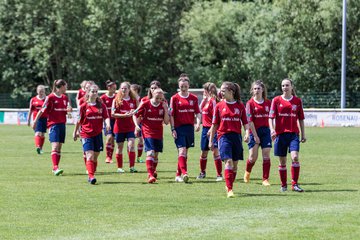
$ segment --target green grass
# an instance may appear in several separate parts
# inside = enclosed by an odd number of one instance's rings
[[[190,150],[188,167],[191,178],[191,184],[174,183],[177,158],[176,149],[167,129],[165,133],[164,153],[160,155],[158,184],[147,185],[145,164],[136,164],[141,173],[133,174],[127,173],[120,175],[115,173],[116,164],[105,165],[104,161],[105,155],[101,152],[97,175],[98,183],[95,187],[88,183],[82,158],[81,143],[71,141],[72,126],[67,126],[67,140],[64,146],[60,165],[65,171],[63,176],[57,178],[51,174],[51,164],[48,140],[45,144],[45,154],[37,155],[33,146],[33,132],[26,126],[2,126],[0,128],[0,239],[357,239],[360,234],[360,194],[360,159],[358,155],[360,128],[307,128],[308,142],[301,145],[300,157],[301,165],[300,185],[305,189],[305,193],[279,193],[280,183],[277,171],[277,159],[273,156],[270,180],[273,186],[266,188],[261,185],[261,160],[254,166],[251,183],[244,185],[242,178],[245,162],[239,162],[239,171],[234,190],[236,198],[227,200],[224,188],[225,182],[215,182],[215,172],[212,158],[208,163],[207,177],[205,181],[195,181],[198,171],[199,146]]]

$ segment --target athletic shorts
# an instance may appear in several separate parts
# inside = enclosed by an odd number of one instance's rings
[[[279,135],[278,135],[275,140],[274,143],[274,155],[277,156],[282,157],[286,157],[287,153],[287,152],[296,151],[298,152],[300,150],[300,146],[299,135],[296,133],[283,133]]]
[[[106,126],[105,121],[103,127],[104,135],[106,136],[111,134],[112,136],[116,136],[115,135],[113,131],[115,122],[115,119],[110,119],[110,125],[111,129],[108,131],[106,130]]]
[[[233,132],[222,135],[218,141],[220,156],[223,161],[227,159],[232,159],[233,161],[244,160],[243,153],[242,139],[241,134],[240,134]]]
[[[272,148],[272,141],[270,131],[271,130],[267,127],[261,127],[256,130],[257,132],[257,134],[260,139],[260,145],[262,149],[265,148]],[[255,140],[253,135],[251,132],[250,136],[250,140],[248,144],[248,148],[250,149],[254,147],[255,145]]]
[[[44,118],[39,118],[34,131],[37,132],[39,132],[46,133],[47,127],[47,119],[46,117]]]
[[[115,137],[116,143],[120,143],[125,141],[125,139],[128,140],[131,138],[135,138],[135,136],[134,132],[128,132],[124,133],[115,133]]]
[[[177,134],[177,138],[175,140],[175,144],[177,148],[181,148],[185,147],[187,148],[194,147],[195,145],[194,140],[195,142],[194,131],[194,126],[192,125],[181,125],[183,126],[176,127],[175,130]]]
[[[54,142],[64,143],[65,142],[66,132],[66,128],[65,123],[60,123],[62,124],[55,124],[50,127],[49,132],[49,140],[51,143]]]
[[[162,152],[163,150],[163,140],[159,139],[149,138],[144,138],[145,152],[153,150],[153,151],[158,152]]]
[[[209,132],[210,127],[203,127],[202,129],[200,145],[201,145],[201,150],[204,151],[208,151],[210,150],[208,146],[209,144],[209,137],[207,136],[208,130]],[[218,148],[217,135],[216,133],[213,140],[213,144],[214,148]]]
[[[83,150],[84,152],[88,151],[92,151],[97,152],[103,151],[103,137],[101,132],[99,135],[89,138],[83,138],[81,139],[83,146]]]

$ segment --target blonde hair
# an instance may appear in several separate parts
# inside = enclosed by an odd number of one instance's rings
[[[267,89],[264,83],[260,80],[257,80],[255,81],[251,84],[250,93],[253,97],[254,96],[253,89],[255,85],[257,85],[261,86],[262,90],[263,88],[262,96],[265,101],[267,98]]]
[[[117,93],[114,102],[115,100],[115,106],[117,107],[122,105],[124,96],[123,92],[120,90],[121,86],[121,85],[125,84],[128,87],[129,91],[129,95],[131,99],[136,100],[136,95],[131,89],[131,84],[128,82],[122,82],[120,85],[120,87],[118,92]]]

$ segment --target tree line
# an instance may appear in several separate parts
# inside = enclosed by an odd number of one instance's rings
[[[178,74],[185,72],[190,76],[192,87],[201,87],[204,82],[211,81],[219,85],[224,81],[233,81],[239,83],[242,88],[247,90],[251,82],[257,79],[263,79],[274,94],[280,92],[280,81],[286,77],[293,79],[298,93],[309,95],[327,91],[337,96],[340,91],[341,61],[342,1],[334,0],[294,0],[214,1],[176,0],[139,1],[113,0],[103,1],[89,0],[5,0],[0,2],[0,62],[1,84],[0,93],[10,92],[19,99],[28,97],[33,94],[37,84],[51,85],[54,79],[64,78],[68,81],[72,89],[77,89],[82,80],[93,80],[99,83],[110,78],[118,82],[127,81],[145,86],[151,81],[156,79],[162,82],[164,90],[172,91],[176,90]],[[347,25],[347,92],[350,96],[357,93],[360,89],[360,1],[348,0]],[[349,98],[346,106],[351,107],[357,103]]]

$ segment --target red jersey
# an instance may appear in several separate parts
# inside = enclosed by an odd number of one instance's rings
[[[196,114],[200,113],[200,110],[198,104],[198,99],[195,95],[190,93],[187,97],[183,97],[178,93],[171,97],[170,104],[170,115],[174,117],[174,127],[191,124],[192,126],[194,123],[194,114]]]
[[[99,98],[101,98],[107,109],[109,118],[112,119],[114,118],[110,116],[112,115],[111,114],[112,104],[115,98],[115,94],[111,97],[106,94],[104,94]]]
[[[146,138],[163,139],[163,130],[164,110],[163,105],[161,102],[158,106],[154,106],[149,100],[142,103],[136,115],[137,117],[141,116],[142,118],[142,133],[145,139]]]
[[[86,101],[85,96],[81,97],[83,98],[80,98],[78,102],[79,102],[79,106],[83,105]]]
[[[207,101],[203,101],[200,107],[202,111],[202,125],[205,127],[211,127],[212,123],[213,114],[215,106],[216,106],[216,100],[213,98],[211,98]]]
[[[85,96],[86,92],[86,90],[85,92],[82,88],[78,90],[77,100],[79,100]],[[78,105],[81,106],[81,105],[82,104]]]
[[[147,96],[143,96],[145,97],[141,98],[140,102],[145,102],[149,100],[149,97]]]
[[[235,102],[228,102],[224,100],[218,103],[215,108],[212,123],[219,125],[217,132],[219,140],[223,134],[233,132],[241,134],[241,130],[242,124],[244,125],[248,123],[246,113],[245,107],[243,103]]]
[[[67,109],[67,108],[69,101],[67,96],[63,94],[60,96],[58,96],[53,93],[51,93],[51,94],[47,96],[44,103],[41,111],[45,114],[48,114],[48,124],[47,122],[48,127],[50,127],[55,124],[64,123],[66,123]]]
[[[115,118],[114,133],[123,133],[135,131],[135,125],[133,121],[132,117],[127,117],[123,118]],[[114,113],[124,114],[128,112],[130,112],[130,110],[135,110],[137,107],[136,100],[134,99],[128,98],[130,99],[123,99],[122,104],[121,106],[115,107],[115,102],[114,100],[113,105]]]
[[[277,135],[286,132],[295,133],[299,133],[299,130],[297,120],[301,120],[305,119],[301,99],[295,96],[288,100],[285,99],[281,96],[276,96],[272,101],[269,118],[274,119],[275,117],[275,131]]]
[[[46,97],[42,99],[41,99],[36,96],[32,98],[31,97],[30,104],[30,109],[32,113],[32,117],[34,121],[38,113],[41,109],[44,104]],[[41,117],[42,118],[47,118],[47,114],[43,113]]]
[[[249,122],[253,122],[255,129],[257,129],[261,127],[269,127],[269,114],[271,105],[271,101],[267,99],[266,99],[261,102],[255,101],[253,97],[247,102],[246,106],[246,110],[248,121]]]
[[[94,104],[90,103],[85,103],[80,106],[80,112],[79,110],[81,129],[80,134],[81,138],[90,138],[98,135],[102,132],[103,126],[103,122],[107,117],[108,119],[108,113],[105,104],[101,104],[101,108],[100,109],[97,107],[95,103]]]

